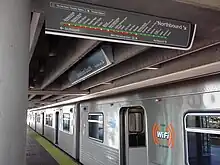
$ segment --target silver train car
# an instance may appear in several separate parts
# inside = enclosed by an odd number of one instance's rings
[[[29,126],[48,139],[81,163],[85,165],[216,165],[220,163],[220,77],[217,75],[193,80],[133,91],[115,96],[100,98],[73,103],[70,105],[64,105],[47,109],[33,110],[28,110],[28,115],[27,122]]]

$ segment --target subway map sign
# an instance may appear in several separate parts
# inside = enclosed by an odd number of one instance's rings
[[[49,34],[66,36],[91,39],[114,42],[125,43],[139,45],[165,48],[186,50],[190,49],[193,43],[194,38],[196,30],[196,26],[188,22],[175,20],[148,15],[131,12],[103,7],[84,3],[76,2],[67,2],[55,0],[56,1],[49,1],[47,5],[45,10],[46,20],[46,33]]]

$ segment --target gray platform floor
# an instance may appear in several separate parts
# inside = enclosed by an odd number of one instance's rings
[[[26,165],[59,165],[56,161],[36,140],[31,138],[31,137],[27,135],[26,150]]]

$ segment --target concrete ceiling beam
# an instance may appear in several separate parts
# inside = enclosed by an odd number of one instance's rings
[[[41,97],[41,101],[45,100],[51,97],[52,96],[54,95],[50,94],[47,94],[49,95],[45,95]]]
[[[49,100],[53,101],[56,101],[61,99],[67,96],[71,96],[69,95],[61,95],[57,96],[55,96]]]
[[[35,95],[73,95],[80,96],[85,95],[90,93],[86,91],[67,91],[51,90],[30,90],[29,89],[28,94]]]
[[[156,70],[143,70],[134,74],[115,80],[113,84],[108,85],[104,85],[100,86],[90,89],[90,93],[96,93],[102,91],[108,90],[114,88],[116,88],[130,84],[136,83],[147,80],[156,80],[163,76],[175,74],[183,71],[192,69],[193,68],[198,68],[204,66],[209,65],[220,62],[220,55],[219,57],[220,49],[220,41],[218,44],[214,45],[202,50],[193,53],[187,56],[183,56],[177,59],[161,64],[160,68]],[[161,81],[161,82],[157,81],[157,85],[161,84],[174,82],[177,81],[182,81],[189,78],[195,78],[199,76],[203,76],[207,74],[214,74],[219,73],[220,70],[207,73],[204,70],[204,74],[200,73],[198,76],[195,72],[191,75],[185,75],[185,77],[179,77],[179,79],[175,79],[175,81],[171,79],[167,79],[165,83],[165,81]],[[148,87],[156,85],[154,84],[149,84]]]
[[[42,13],[33,12],[33,14],[30,27],[30,37],[29,54],[29,64],[30,62],[34,52],[40,35],[44,22],[44,14]]]
[[[108,70],[104,71],[101,73],[92,77],[89,79],[82,82],[79,88],[82,90],[87,90],[94,87],[105,84],[111,84],[112,82],[113,81],[124,77],[135,73],[145,69],[151,68],[153,66],[161,64],[165,62],[179,58],[207,48],[220,43],[220,39],[213,40],[207,39],[202,39],[196,41],[192,49],[188,51],[172,50],[167,50],[161,51],[161,49],[151,48],[151,49],[136,56],[122,63],[120,64],[122,65],[117,65]]]
[[[44,89],[52,83],[60,76],[71,67],[88,53],[100,43],[99,41],[92,40],[78,39],[74,42],[70,43],[67,53],[64,57],[65,58],[60,59],[57,64],[54,64],[54,70],[47,73],[46,74],[45,78],[43,81],[41,85],[41,89]],[[65,49],[64,47],[63,49]]]
[[[30,96],[28,98],[29,101],[33,99],[36,95],[37,94],[29,94]]]

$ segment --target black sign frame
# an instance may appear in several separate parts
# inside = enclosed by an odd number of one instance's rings
[[[163,48],[183,50],[188,50],[192,47],[194,40],[197,26],[187,22],[176,20],[153,16],[145,14],[142,14],[115,9],[78,2],[72,2],[57,0],[49,1],[46,6],[46,22],[45,33],[47,34],[88,39],[103,41],[114,42],[129,44]],[[104,28],[104,23],[109,27],[116,22],[117,22],[114,30],[121,33],[121,30],[115,30],[117,29],[123,28],[121,23],[126,20],[122,20],[119,21],[115,20],[107,25],[107,22],[105,22],[101,25],[94,28],[94,26],[88,30],[89,25],[83,24],[83,30],[81,30],[81,24],[79,25],[73,21],[77,20],[86,22],[84,18],[92,15],[98,19],[94,14],[101,18],[108,19],[105,17],[109,12],[111,17],[113,12],[119,12],[115,15],[122,13],[123,18],[126,14],[133,18],[133,23],[135,18],[142,17],[146,17],[152,19],[147,23],[151,24],[149,28],[151,34],[141,33],[137,32],[141,29],[143,32],[145,27],[148,28],[146,22],[142,25],[143,22],[141,22],[140,26],[134,25],[136,32],[131,31],[132,27],[128,31],[127,29],[126,34],[115,35],[110,31],[106,32],[108,28]],[[183,44],[176,44],[172,43],[166,44],[172,39],[178,41],[184,40]],[[61,19],[61,15],[65,15],[65,19],[62,19],[66,21],[60,21]],[[154,35],[159,33],[162,28],[163,35]],[[148,40],[150,41],[139,40],[141,37]],[[80,19],[77,18],[80,14],[83,15]],[[109,35],[104,35],[103,29],[105,30],[105,34]],[[137,36],[135,36],[129,33],[133,33]],[[175,36],[171,34],[180,34]],[[88,15],[87,8],[90,12]],[[94,24],[98,21],[94,21],[93,24]],[[187,30],[184,31],[184,26]],[[94,13],[90,14],[92,10]],[[125,29],[130,25],[129,23]],[[160,29],[158,31],[158,25]],[[99,32],[96,32],[98,28]],[[118,23],[121,27],[119,28]],[[71,19],[71,14],[73,15]]]

